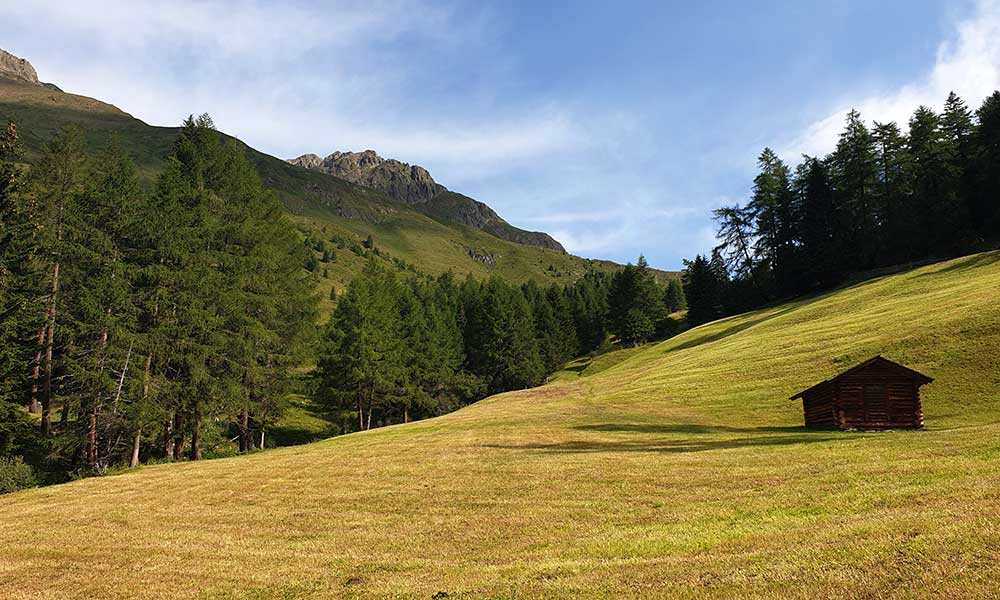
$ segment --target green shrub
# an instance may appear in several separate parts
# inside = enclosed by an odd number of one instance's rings
[[[23,462],[22,457],[0,457],[0,494],[10,493],[18,490],[36,486],[37,482],[35,475],[31,466]]]

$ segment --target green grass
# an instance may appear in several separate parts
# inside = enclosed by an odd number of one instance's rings
[[[547,380],[548,383],[570,382],[578,379],[592,376],[604,371],[630,358],[635,355],[645,351],[643,346],[635,347],[615,347],[605,353],[589,356],[580,357],[569,362],[560,370],[549,376]]]
[[[441,590],[453,598],[889,598],[971,598],[996,596],[1000,560],[1000,252],[971,256],[859,284],[825,295],[715,322],[623,356],[624,360],[591,376],[491,398],[440,418],[237,458],[142,468],[137,472],[0,496],[0,598],[429,598]],[[800,404],[786,399],[794,392],[877,352],[927,373],[937,380],[923,390],[926,430],[865,433],[804,430]]]

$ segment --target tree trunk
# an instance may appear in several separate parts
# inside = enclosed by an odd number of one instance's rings
[[[249,417],[248,410],[245,406],[241,412],[239,424],[240,431],[239,440],[239,451],[242,453],[248,452],[251,446],[249,427]]]
[[[191,444],[191,460],[197,461],[202,459],[202,451],[200,441],[200,432],[201,420],[200,405],[196,403],[193,418]]]
[[[173,443],[173,458],[178,460],[182,458],[184,449],[183,424],[180,414],[175,412],[174,416],[173,429],[174,438]]]
[[[265,447],[264,445],[265,441],[265,432],[263,427],[262,426],[260,433],[260,444],[259,446],[262,451]]]
[[[96,449],[97,445],[96,426],[96,410],[92,409],[89,413],[88,417],[87,438],[87,464],[88,468],[93,469],[96,467]]]
[[[257,448],[255,440],[252,431],[254,427],[254,420],[251,414],[248,416],[247,431],[247,441],[248,451],[251,452],[255,451]],[[261,426],[263,429],[263,422]]]
[[[47,317],[44,366],[43,371],[43,381],[41,402],[42,408],[42,414],[40,428],[42,435],[48,435],[51,431],[52,362],[53,358],[54,330],[56,319],[56,301],[59,284],[59,275],[60,263],[56,261],[53,267],[52,284]]]
[[[39,329],[39,333],[37,337],[37,350],[35,354],[33,362],[31,395],[29,400],[28,409],[30,413],[38,413],[41,409],[38,397],[39,389],[39,381],[41,374],[42,359],[46,330],[46,326],[42,325]]]
[[[126,376],[130,362],[133,346],[134,345],[130,344],[116,390],[112,403],[113,412],[116,416],[118,414],[117,410],[123,389]]]
[[[363,402],[363,393],[361,388],[359,387],[357,394],[357,406],[359,421],[359,431],[364,429],[365,421],[364,423]]]
[[[133,440],[133,444],[131,457],[129,466],[134,469],[139,463],[140,448],[141,442],[142,427],[140,426],[135,432]]]
[[[408,415],[408,405],[404,403],[403,407],[403,411],[404,423],[408,423],[409,420]]]
[[[87,464],[90,469],[96,468],[97,442],[97,415],[99,408],[101,396],[99,385],[95,395],[91,400],[91,405],[88,411],[88,420],[86,445],[87,449]],[[104,366],[104,352],[106,348],[108,336],[107,328],[104,328],[101,333],[98,339],[96,352],[98,361],[98,374],[99,378],[103,374]],[[68,404],[64,404],[64,416],[68,419],[65,409]]]
[[[173,423],[173,415],[168,415],[167,419],[164,422],[163,430],[164,432],[164,457],[168,460],[174,460],[174,454]]]
[[[369,401],[366,430],[370,430],[371,426],[371,421],[372,415],[375,390],[373,386],[369,394]]]

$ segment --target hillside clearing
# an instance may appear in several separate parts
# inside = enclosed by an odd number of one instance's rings
[[[1000,252],[970,256],[859,284],[824,295],[722,320],[636,352],[620,363],[590,377],[491,398],[444,417],[234,459],[145,467],[136,472],[0,496],[0,596],[7,598],[427,598],[444,591],[452,598],[787,597],[985,597],[996,593],[1000,557]],[[926,430],[880,433],[809,431],[801,427],[801,407],[787,396],[847,366],[879,352],[936,378],[923,392]]]

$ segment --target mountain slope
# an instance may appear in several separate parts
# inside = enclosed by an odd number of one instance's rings
[[[510,242],[482,230],[455,223],[443,223],[410,206],[393,200],[384,194],[326,174],[297,167],[246,146],[246,151],[268,186],[274,190],[301,227],[329,243],[344,239],[356,246],[371,235],[387,261],[402,261],[426,273],[437,274],[451,270],[460,275],[470,274],[482,279],[495,274],[518,283],[532,279],[542,284],[571,282],[590,269],[613,269],[619,267],[608,261],[588,260],[551,249]],[[151,183],[159,171],[177,133],[177,128],[151,126],[107,103],[25,81],[17,81],[0,75],[0,118],[15,120],[28,163],[37,158],[43,145],[63,127],[74,124],[84,129],[89,145],[97,152],[115,140],[134,158],[144,179]],[[324,266],[328,276],[319,281],[324,298],[330,287],[342,289],[368,258],[340,251],[336,263]]]
[[[820,296],[714,322],[634,353],[622,362],[588,378],[494,397],[443,417],[240,458],[147,467],[137,472],[0,496],[0,596],[15,598],[429,598],[442,591],[452,598],[784,597],[788,598],[985,597],[995,593],[1000,562],[1000,254],[994,251],[865,282]],[[926,430],[871,433],[803,430],[800,404],[786,400],[792,393],[877,352],[936,377],[923,391]]]
[[[384,159],[371,150],[360,152],[335,152],[323,159],[312,153],[288,160],[290,164],[329,174],[383,193],[399,201],[413,206],[443,223],[458,223],[483,230],[502,239],[522,244],[538,246],[564,252],[562,245],[546,233],[527,231],[511,226],[486,204],[463,195],[452,192],[434,180],[428,171],[418,165],[411,165],[392,159]]]

